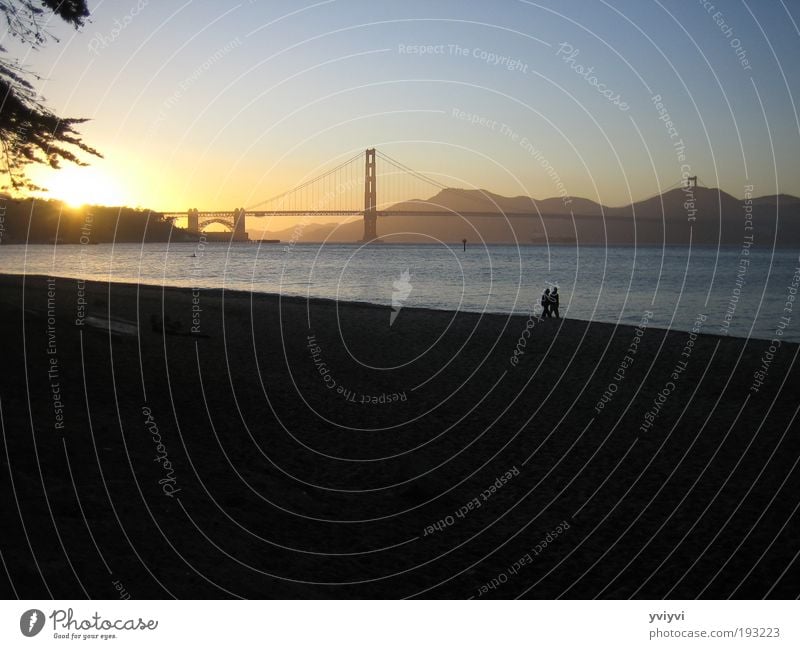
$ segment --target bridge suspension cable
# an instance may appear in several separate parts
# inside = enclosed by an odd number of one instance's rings
[[[408,174],[421,181],[442,190],[453,188],[415,170],[383,153],[378,150],[377,157],[402,173]],[[492,201],[481,189],[474,192],[466,192],[462,195],[465,199],[469,200],[482,207],[482,211],[487,211],[487,201]],[[427,196],[416,196],[417,201],[427,202]],[[404,202],[397,200],[396,203]]]
[[[314,212],[343,215],[363,213],[365,205],[364,165],[362,152],[324,172],[289,189],[244,209],[255,216],[270,214]],[[446,184],[423,174],[379,151],[375,151],[375,172],[377,183],[377,205],[379,210],[403,203],[424,203],[437,191],[448,189]]]
[[[246,211],[255,211],[259,208],[278,203],[284,204],[300,201],[291,201],[306,190],[321,189],[327,189],[325,182],[338,175],[345,176],[341,172],[348,171],[347,167],[358,161],[363,160],[363,153],[360,152],[352,157],[333,168],[292,188],[246,208]],[[309,198],[313,203],[316,196],[322,196],[325,191],[306,191],[304,198]],[[301,209],[308,209],[310,206],[301,204],[296,206]],[[354,184],[352,179],[348,177],[347,188]],[[336,188],[336,183],[329,183],[332,187]]]
[[[448,186],[420,173],[415,171],[409,167],[395,160],[389,156],[377,150],[377,157],[385,162],[401,171],[412,175],[417,179],[435,186],[440,189],[448,189]]]

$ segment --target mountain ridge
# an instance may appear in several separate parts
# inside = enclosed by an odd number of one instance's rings
[[[776,239],[779,230],[779,245],[800,247],[800,198],[785,193],[738,199],[720,188],[699,187],[677,188],[621,206],[606,206],[589,199],[577,197],[536,199],[526,196],[506,197],[489,191],[448,188],[427,199],[416,199],[389,206],[384,210],[408,213],[380,217],[378,223],[379,236],[398,242],[418,242],[435,240],[459,243],[463,238],[491,243],[576,242],[591,244],[698,244],[741,244],[748,231],[744,225],[753,225],[753,235],[765,243]],[[265,233],[264,238],[292,239],[301,242],[323,241],[350,242],[359,240],[364,232],[361,219],[341,224],[307,224],[298,234],[295,227]],[[413,210],[442,211],[442,216],[417,216]],[[471,216],[468,212],[487,212],[492,216]],[[752,219],[745,224],[745,215]]]

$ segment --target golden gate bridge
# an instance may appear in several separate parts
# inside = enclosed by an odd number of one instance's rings
[[[348,159],[329,170],[288,190],[248,208],[238,208],[231,211],[203,211],[193,208],[185,212],[162,212],[165,219],[187,218],[187,231],[199,235],[211,224],[221,224],[229,230],[231,241],[247,241],[246,219],[254,217],[293,216],[305,217],[318,216],[364,217],[363,242],[379,242],[377,223],[379,217],[409,215],[438,217],[456,212],[421,197],[433,190],[449,189],[446,185],[414,170],[372,147]],[[467,212],[459,210],[458,215],[473,217],[502,215],[508,217],[536,214],[535,207],[530,213],[510,214],[499,209],[486,211],[488,201],[481,200],[480,205],[485,209]],[[380,179],[380,203],[378,199],[378,179]]]

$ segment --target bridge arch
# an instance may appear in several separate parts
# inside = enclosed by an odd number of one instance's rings
[[[204,231],[209,225],[216,224],[220,224],[227,228],[228,231],[233,232],[235,231],[235,225],[231,217],[215,217],[213,218],[203,219],[199,220],[198,227],[199,231]]]
[[[239,208],[235,209],[231,212],[223,211],[207,212],[201,213],[195,208],[188,210],[187,221],[188,231],[197,234],[204,231],[210,224],[220,224],[224,226],[231,235],[233,241],[248,241],[248,236],[246,229],[246,212],[244,208]]]

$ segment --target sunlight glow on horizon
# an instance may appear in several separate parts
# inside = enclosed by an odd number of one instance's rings
[[[40,174],[32,174],[36,183],[44,187],[47,191],[38,193],[36,197],[47,200],[60,200],[73,209],[86,205],[100,205],[114,207],[128,206],[133,207],[135,202],[139,202],[125,186],[113,175],[94,165],[84,167],[66,164],[60,169],[46,169]]]

